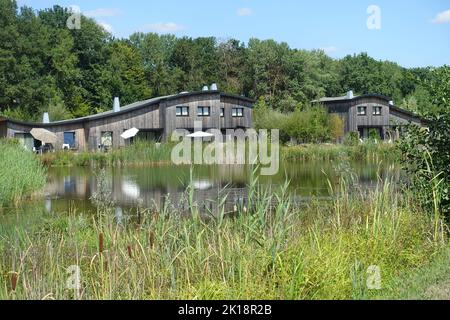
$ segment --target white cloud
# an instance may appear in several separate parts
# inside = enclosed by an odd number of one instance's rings
[[[432,22],[437,24],[450,23],[450,9],[442,12],[441,12],[438,14],[436,16],[432,21]]]
[[[327,46],[329,47],[324,47],[320,49],[325,52],[327,54],[329,54],[334,53],[338,51],[338,48],[334,46]]]
[[[115,8],[100,8],[93,10],[84,12],[83,14],[88,17],[94,18],[105,17],[112,17],[117,16],[121,14],[121,12],[119,9]]]
[[[149,24],[142,27],[142,31],[152,31],[158,33],[175,33],[186,29],[185,26],[172,22],[167,22],[169,23],[159,23]]]
[[[240,8],[239,10],[238,8],[237,15],[240,16],[249,16],[253,14],[253,10],[250,8]]]
[[[99,21],[98,24],[106,31],[110,33],[113,33],[114,31],[113,27],[109,24],[105,22],[101,21]]]

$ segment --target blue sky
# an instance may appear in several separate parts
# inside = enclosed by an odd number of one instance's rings
[[[377,59],[394,61],[406,67],[450,65],[450,0],[339,0],[316,0],[310,1],[288,0],[196,0],[186,1],[166,0],[162,1],[150,0],[130,0],[126,1],[110,0],[19,0],[18,5],[27,5],[37,9],[50,7],[55,4],[66,6],[77,5],[85,15],[91,16],[108,29],[117,37],[127,37],[135,31],[166,33],[172,33],[178,36],[213,36],[224,39],[234,38],[247,42],[249,38],[270,39],[287,42],[292,48],[307,49],[324,49],[331,57],[340,58],[348,54],[364,52]],[[381,29],[369,29],[366,24],[369,17],[367,10],[370,5],[377,5],[381,11]]]

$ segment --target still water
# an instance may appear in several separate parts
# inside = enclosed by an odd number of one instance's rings
[[[136,213],[146,209],[159,211],[163,208],[167,208],[169,212],[180,212],[187,211],[189,206],[186,200],[186,191],[190,183],[194,190],[193,195],[195,204],[201,213],[217,213],[219,199],[226,199],[222,204],[226,213],[232,213],[238,206],[245,207],[248,193],[248,188],[252,175],[252,168],[247,166],[197,166],[192,168],[188,166],[168,166],[112,168],[106,168],[102,180],[114,207],[117,220],[136,218]],[[47,219],[53,219],[70,212],[75,212],[90,215],[97,211],[91,196],[99,191],[99,169],[74,167],[72,168],[50,168],[48,172],[48,180],[44,190],[44,197],[34,201],[25,201],[18,207],[0,208],[0,233],[13,232],[18,228],[25,229],[39,224]],[[278,174],[274,176],[259,176],[258,184],[271,192],[284,185],[287,178],[290,182],[289,189],[294,202],[308,203],[312,199],[330,199],[329,180],[332,186],[336,186],[342,173],[347,174],[351,172],[357,177],[358,185],[363,188],[372,188],[381,180],[388,178],[395,181],[401,178],[401,171],[396,165],[386,162],[352,162],[309,161],[305,162],[282,163]]]
[[[171,206],[178,207],[182,206],[182,200],[191,181],[194,192],[194,198],[199,207],[205,209],[212,208],[217,199],[226,195],[227,203],[234,205],[245,202],[248,184],[251,182],[252,168],[247,166],[197,166],[192,168],[188,166],[169,166],[143,167],[109,168],[105,169],[104,184],[110,193],[115,206],[124,210],[138,207],[159,210],[169,202]],[[401,171],[392,164],[380,162],[351,162],[344,165],[335,162],[310,161],[306,162],[283,163],[278,174],[274,176],[259,176],[259,184],[273,190],[284,184],[287,178],[290,182],[289,190],[297,201],[308,201],[311,197],[326,198],[330,195],[328,180],[334,186],[343,172],[353,172],[358,177],[359,185],[363,187],[371,188],[381,179],[392,177],[397,180]],[[45,199],[41,201],[47,211],[67,212],[69,208],[85,212],[95,210],[91,198],[94,193],[98,192],[99,169],[76,168],[50,168],[48,174],[48,181],[44,191]]]

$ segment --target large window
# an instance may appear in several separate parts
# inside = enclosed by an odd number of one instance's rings
[[[232,117],[243,117],[244,109],[242,108],[233,108],[232,111]]]
[[[179,117],[188,117],[189,115],[189,107],[185,106],[178,106],[180,107],[176,107],[176,116]]]
[[[363,106],[361,106],[357,108],[357,112],[358,116],[363,116],[367,115],[367,107]]]
[[[377,106],[373,107],[373,115],[376,116],[380,116],[382,113],[382,107],[380,106]]]
[[[210,107],[199,106],[197,110],[197,114],[199,117],[203,117],[210,116]]]
[[[107,131],[101,133],[101,144],[103,147],[112,148],[113,144],[113,132]]]
[[[64,145],[67,145],[72,149],[76,147],[75,142],[76,144],[75,137],[75,132],[64,132]]]

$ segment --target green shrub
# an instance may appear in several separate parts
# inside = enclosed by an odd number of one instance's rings
[[[347,133],[344,139],[344,145],[350,146],[354,146],[358,145],[360,141],[359,140],[359,136],[358,132],[350,131],[352,132]]]
[[[445,114],[429,117],[428,129],[421,128],[415,125],[408,125],[407,132],[403,139],[399,141],[398,146],[402,154],[401,160],[404,168],[408,173],[411,178],[412,187],[417,191],[418,198],[423,205],[429,208],[439,210],[441,213],[450,217],[450,149],[449,145],[450,137],[450,113],[443,113]]]

